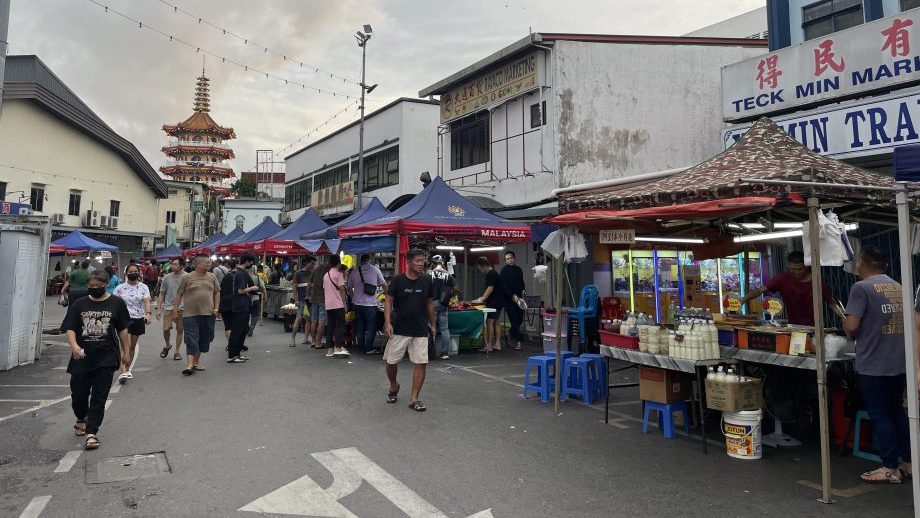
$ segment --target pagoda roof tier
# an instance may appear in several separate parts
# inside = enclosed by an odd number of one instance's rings
[[[215,175],[225,177],[234,177],[235,175],[232,168],[212,165],[203,165],[199,166],[181,165],[169,165],[160,167],[161,173],[171,176],[182,174]]]
[[[164,125],[163,130],[168,134],[172,136],[176,136],[180,133],[186,132],[216,134],[226,140],[236,138],[233,128],[228,128],[220,126],[212,119],[208,113],[200,111],[195,111],[191,117],[175,125]]]
[[[213,155],[223,159],[230,159],[235,158],[233,151],[227,147],[207,145],[209,143],[196,143],[193,145],[179,144],[166,146],[160,149],[166,156],[174,157],[180,154],[186,154]]]

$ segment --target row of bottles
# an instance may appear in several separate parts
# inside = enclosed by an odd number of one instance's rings
[[[692,360],[711,360],[720,358],[720,351],[718,341],[718,330],[711,320],[682,318],[678,321],[676,330],[671,338],[674,343],[670,343],[671,357]]]
[[[744,383],[752,380],[748,377],[737,374],[731,366],[725,369],[720,364],[717,369],[709,365],[706,379],[718,382],[729,383]]]

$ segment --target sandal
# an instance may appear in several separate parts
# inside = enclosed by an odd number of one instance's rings
[[[207,370],[203,367],[198,366],[200,365],[194,365],[193,368],[193,370],[199,372]]]
[[[882,467],[872,471],[864,473],[859,477],[862,482],[876,484],[901,484],[902,480],[900,476],[900,472],[899,468],[889,469]]]
[[[426,406],[419,400],[417,400],[409,404],[409,408],[415,411],[419,412],[423,412],[427,410]]]
[[[160,355],[161,359],[165,359],[167,356],[170,349],[169,347],[165,347],[161,350]]]
[[[178,352],[173,355],[173,360],[178,361],[182,359],[182,356]]]
[[[398,400],[398,394],[400,387],[398,383],[396,391],[394,391],[388,392],[386,403],[390,404],[396,403]]]
[[[227,363],[244,363],[247,361],[239,357],[235,357],[227,360]]]
[[[181,371],[181,374],[187,376],[194,374],[194,369],[190,368],[186,368]]]
[[[83,420],[77,420],[74,426],[74,434],[79,437],[86,435],[86,422]]]
[[[85,442],[85,450],[93,450],[98,448],[101,444],[94,434],[87,434]]]
[[[117,380],[119,384],[125,384],[128,379],[127,374],[128,373],[124,373],[120,374]]]

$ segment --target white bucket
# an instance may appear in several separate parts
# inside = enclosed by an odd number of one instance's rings
[[[726,453],[731,457],[744,460],[756,460],[762,458],[762,425],[763,415],[761,409],[750,411],[742,411],[733,413],[725,412],[722,417],[722,431],[725,436],[726,444]]]

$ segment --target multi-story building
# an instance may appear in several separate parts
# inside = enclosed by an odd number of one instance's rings
[[[236,228],[241,228],[247,232],[263,221],[265,217],[269,217],[278,223],[282,223],[281,213],[283,206],[283,202],[279,200],[240,197],[224,199],[221,203],[222,208],[221,227],[217,229],[225,234],[229,234]]]
[[[257,196],[269,199],[279,200],[283,200],[285,195],[285,175],[283,169],[284,162],[274,162],[274,154],[272,150],[257,150],[256,153],[257,158],[255,171],[240,172],[240,179],[255,185]]]
[[[0,130],[0,198],[7,201],[29,203],[35,214],[51,217],[54,239],[74,230],[80,230],[100,240],[119,246],[122,252],[135,253],[146,247],[152,250],[153,239],[157,233],[158,202],[167,196],[167,186],[134,145],[118,134],[95,113],[36,56],[9,56],[6,61]]]
[[[364,176],[363,199],[368,200],[374,197],[392,208],[405,202],[421,190],[420,174],[427,172],[433,175],[436,171],[439,150],[436,130],[438,122],[438,102],[420,99],[401,98],[365,116]],[[348,214],[354,210],[354,190],[359,160],[359,120],[353,122],[284,158],[286,181],[284,208],[289,218],[295,219],[311,206],[322,216],[333,217]]]
[[[723,132],[721,143],[726,149],[744,134],[756,118],[767,115],[803,144],[818,153],[886,173],[891,171],[894,146],[920,143],[920,60],[916,57],[920,46],[920,7],[920,0],[771,0],[767,2],[770,52],[729,66],[723,70],[723,119],[733,125]]]
[[[724,37],[735,38],[768,39],[767,10],[765,6],[732,17],[682,35],[686,37]]]
[[[197,182],[186,182],[171,180],[166,180],[168,191],[168,198],[160,201],[158,215],[157,227],[164,237],[164,245],[168,246],[175,243],[187,248],[196,243],[201,243],[207,236],[207,221],[206,217],[208,194],[204,184]]]
[[[179,181],[198,182],[215,185],[219,185],[236,176],[228,162],[234,158],[233,151],[225,141],[236,138],[233,128],[219,126],[209,114],[210,109],[209,80],[204,74],[204,69],[201,76],[197,79],[193,114],[185,121],[172,125],[164,125],[163,129],[170,137],[170,142],[161,150],[171,159],[159,169],[165,175]]]

